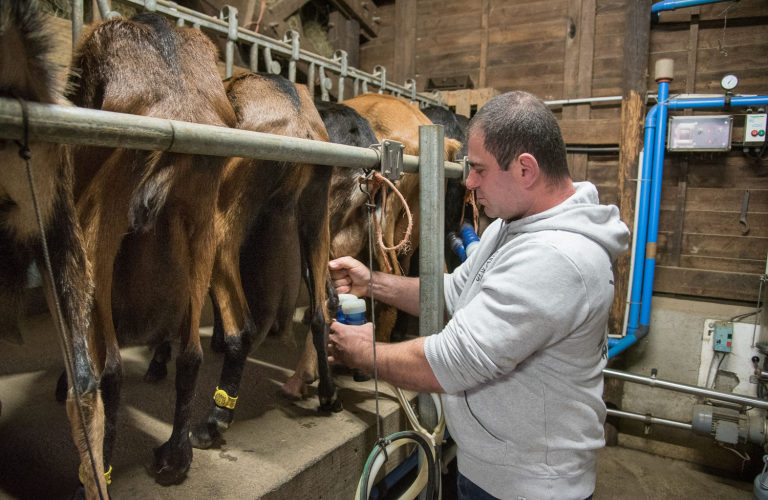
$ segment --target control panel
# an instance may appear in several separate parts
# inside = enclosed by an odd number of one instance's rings
[[[734,328],[733,323],[729,322],[714,322],[714,331],[712,341],[712,346],[714,351],[731,353],[732,349],[733,336]]]
[[[764,114],[747,114],[745,117],[745,133],[743,142],[745,146],[755,146],[764,144],[766,140],[766,125],[768,114],[762,113]]]
[[[710,115],[708,116],[673,116],[669,118],[667,143],[669,151],[731,151],[731,136],[733,120],[733,115]]]

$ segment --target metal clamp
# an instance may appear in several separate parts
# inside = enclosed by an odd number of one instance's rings
[[[237,8],[230,5],[224,5],[221,10],[219,16],[222,21],[228,21],[228,33],[226,45],[225,64],[225,78],[230,78],[233,74],[233,66],[235,46],[238,40],[238,12]]]
[[[439,90],[434,90],[431,95],[432,98],[437,99],[438,103],[438,106],[442,107],[443,105],[442,98],[442,94]]]
[[[458,161],[462,164],[463,170],[463,182],[465,185],[469,175],[471,167],[470,163],[468,159],[468,156],[464,156],[463,159],[462,159]]]
[[[382,94],[386,87],[386,69],[383,65],[378,65],[373,68],[373,77],[380,77],[380,82],[378,94]]]
[[[267,66],[266,71],[272,74],[276,74],[276,75],[281,73],[281,68],[280,63],[272,59],[271,48],[265,46],[263,51],[266,65]]]
[[[339,49],[334,52],[333,60],[340,63],[340,73],[338,83],[337,101],[340,102],[344,100],[345,80],[344,80],[348,75],[348,55],[346,51]]]
[[[393,182],[398,181],[405,175],[403,161],[404,144],[393,140],[383,139],[381,143],[369,146],[380,153],[380,166],[381,174],[387,179]]]
[[[332,87],[332,81],[326,77],[325,71],[325,67],[319,64],[318,69],[318,73],[320,82],[321,94],[321,101],[329,101],[330,97],[328,92]]]
[[[291,54],[289,62],[289,80],[295,83],[296,79],[296,66],[297,62],[300,58],[300,44],[299,40],[300,36],[299,32],[292,30],[288,30],[284,33],[283,42],[291,44]]]
[[[410,102],[412,105],[416,99],[416,81],[412,78],[408,78],[410,79],[406,79],[405,84],[404,86],[411,91]]]

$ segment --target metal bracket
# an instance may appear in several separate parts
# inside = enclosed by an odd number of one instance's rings
[[[464,156],[460,161],[463,167],[463,182],[465,185],[470,172],[470,163],[468,159],[468,156]]]
[[[410,103],[413,104],[413,103],[416,99],[416,82],[414,79],[410,78],[406,79],[404,87],[409,88],[411,92],[410,97]]]
[[[380,77],[380,81],[378,93],[382,94],[386,88],[386,67],[378,65],[373,68],[373,77]]]
[[[380,166],[381,173],[384,177],[393,182],[398,181],[405,175],[403,163],[403,157],[404,145],[399,142],[387,139],[383,139],[381,144],[376,144],[369,146],[373,149],[379,152],[381,157]]]

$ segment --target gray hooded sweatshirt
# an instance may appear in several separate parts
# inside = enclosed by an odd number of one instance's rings
[[[581,500],[593,493],[595,484],[595,450],[604,445],[603,369],[607,362],[606,325],[615,290],[611,263],[628,248],[629,234],[616,206],[600,205],[595,185],[575,182],[576,193],[561,204],[546,211],[511,223],[497,220],[487,228],[475,253],[452,274],[444,276],[445,302],[452,319],[441,333],[428,337],[424,347],[429,364],[446,393],[442,398],[449,431],[458,446],[458,471],[491,494],[502,499],[538,499]]]

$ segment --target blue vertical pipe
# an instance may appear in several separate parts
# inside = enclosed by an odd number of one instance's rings
[[[635,264],[633,276],[633,283],[627,333],[634,333],[638,326],[644,269],[645,251],[647,236],[647,227],[649,208],[649,202],[653,169],[653,163],[656,125],[659,105],[655,105],[648,114],[645,121],[644,140],[644,152],[643,163],[639,177],[639,183],[638,187],[641,191],[639,205],[636,209],[638,213],[638,223],[637,232],[634,236],[635,254]]]
[[[625,350],[647,334],[647,330],[638,330],[640,314],[640,305],[642,298],[644,267],[649,212],[650,208],[649,202],[652,183],[651,181],[654,168],[655,144],[655,133],[657,126],[659,106],[657,103],[648,113],[645,120],[643,165],[640,171],[639,179],[640,198],[638,208],[638,222],[637,231],[633,238],[635,247],[635,266],[633,271],[632,290],[630,301],[630,310],[626,336],[614,342],[609,342],[609,359]]]
[[[641,309],[639,329],[643,329],[647,332],[649,327],[654,275],[655,274],[656,250],[660,213],[663,166],[666,137],[667,105],[669,86],[668,80],[659,80],[659,107],[654,157],[654,167],[653,171],[647,242]]]

